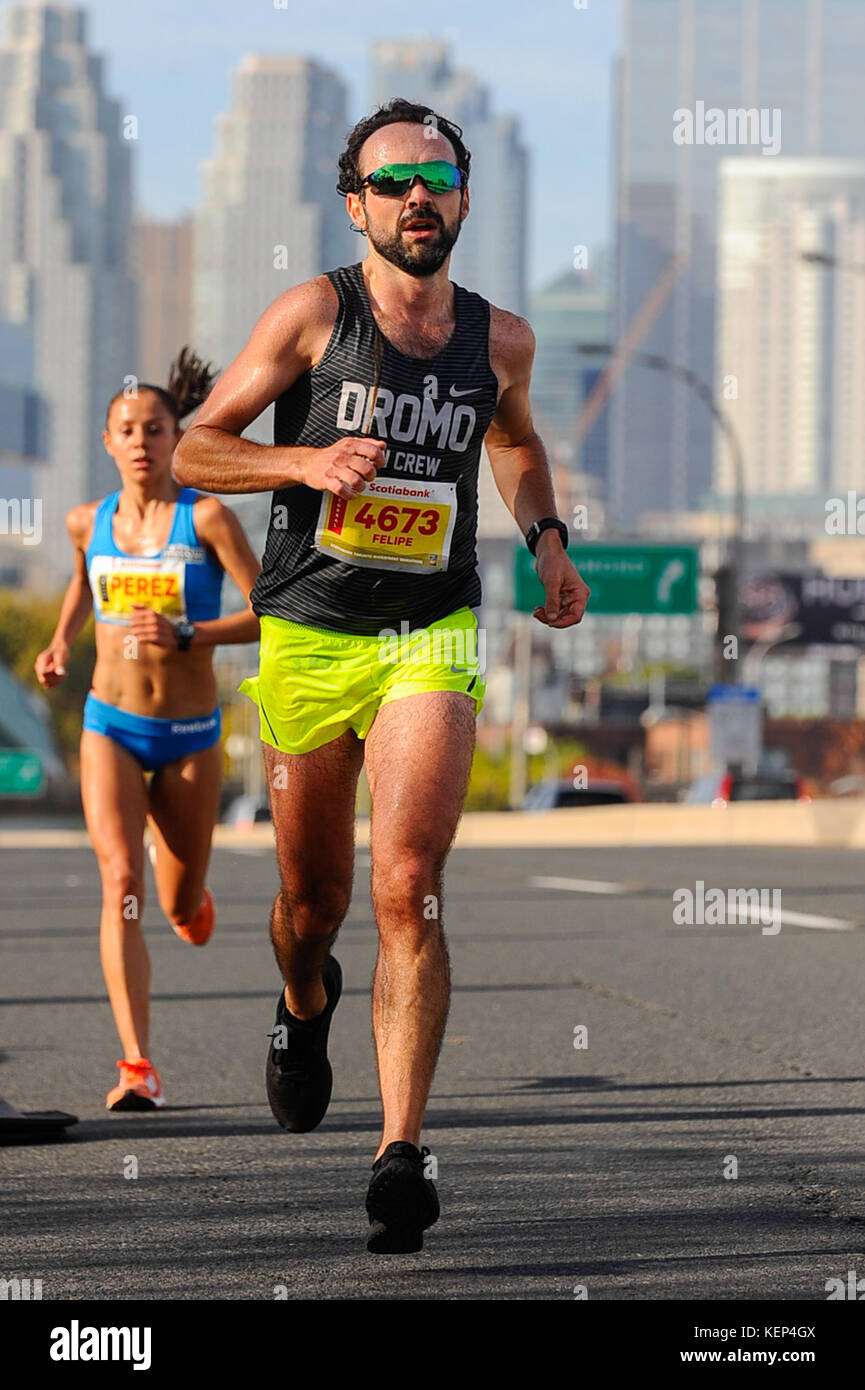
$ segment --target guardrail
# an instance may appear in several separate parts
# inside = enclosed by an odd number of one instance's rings
[[[845,798],[797,802],[750,802],[719,807],[641,803],[622,806],[570,809],[536,813],[466,813],[460,824],[455,845],[462,848],[529,847],[582,848],[608,846],[657,846],[730,845],[865,849],[865,798]],[[80,847],[90,844],[85,830],[0,829],[0,849]],[[273,826],[263,823],[241,831],[221,824],[215,829],[215,847],[273,845]],[[369,844],[369,822],[358,820],[357,844],[364,847]]]

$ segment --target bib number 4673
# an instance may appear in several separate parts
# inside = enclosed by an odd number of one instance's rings
[[[323,493],[314,543],[321,552],[350,564],[389,570],[403,569],[425,574],[447,570],[451,542],[457,514],[456,484],[437,481],[414,484],[389,478],[379,478],[369,483],[362,496],[346,499]]]
[[[435,534],[441,517],[438,510],[407,506],[385,505],[376,516],[369,502],[365,501],[355,517],[356,522],[368,528],[376,527],[387,532],[399,529],[402,534],[409,534],[415,526],[419,535],[430,536]]]

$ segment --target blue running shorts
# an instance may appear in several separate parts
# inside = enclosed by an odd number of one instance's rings
[[[185,719],[155,718],[126,712],[98,699],[90,692],[85,702],[83,728],[109,737],[136,758],[144,771],[154,771],[188,754],[204,750],[219,741],[221,734],[221,713],[218,707],[209,715]]]

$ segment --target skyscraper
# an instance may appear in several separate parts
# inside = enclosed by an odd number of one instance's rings
[[[534,421],[552,459],[575,472],[588,474],[602,482],[606,481],[606,451],[607,433],[602,420],[596,423],[578,450],[575,444],[575,430],[581,408],[601,369],[594,358],[581,355],[580,348],[592,344],[603,344],[608,341],[610,310],[608,294],[596,281],[575,270],[567,270],[531,297],[529,318],[536,336],[536,347],[531,392]]]
[[[769,165],[776,156],[862,155],[865,108],[865,4],[850,0],[623,0],[624,40],[617,85],[617,221],[616,338],[622,337],[675,251],[687,259],[669,297],[640,346],[692,371],[718,394],[719,384],[715,362],[715,279],[718,159],[734,155]],[[610,508],[615,519],[633,524],[645,510],[680,510],[698,504],[710,487],[713,429],[707,408],[684,382],[635,364],[628,369],[612,398],[610,409]]]
[[[801,497],[822,523],[826,493],[862,486],[862,448],[865,437],[865,277],[855,269],[865,267],[865,160],[777,159],[722,162],[718,270],[718,371],[732,387],[723,405],[737,429],[744,458],[745,487],[748,497]],[[719,433],[716,448],[716,489],[727,496],[734,490],[734,473],[727,443]],[[837,270],[809,262],[803,256],[814,252],[837,259]]]
[[[333,266],[358,259],[358,239],[351,235],[344,205],[335,192],[338,158],[348,126],[345,83],[334,72],[314,61],[292,56],[248,55],[234,74],[232,110],[218,115],[216,152],[204,165],[203,193],[196,220],[193,322],[196,348],[224,368],[243,347],[259,315],[282,291]]]
[[[116,471],[101,442],[106,402],[134,371],[134,293],[127,262],[131,197],[131,141],[126,139],[120,104],[106,95],[101,57],[88,49],[85,11],[70,6],[11,4],[6,11],[6,35],[0,54],[0,322],[22,330],[32,343],[32,387],[46,403],[46,460],[38,475],[42,489],[45,539],[63,536],[64,513],[76,503],[103,495],[115,485]],[[69,571],[69,553],[62,545],[46,547],[57,579]]]
[[[176,222],[153,221],[139,215],[134,222],[134,259],[138,309],[137,373],[141,379],[160,385],[166,385],[168,368],[182,346],[193,342],[192,317],[193,219],[187,216]]]
[[[33,342],[29,325],[0,322],[0,588],[52,583],[44,564],[46,548],[41,542],[42,534],[41,498],[43,490],[39,469],[44,467],[47,438],[45,402],[33,388]]]
[[[409,41],[382,40],[373,45],[372,102],[378,106],[398,95],[427,105],[462,127],[471,156],[470,184],[471,208],[451,257],[452,279],[504,308],[525,315],[527,305],[526,282],[528,160],[515,117],[494,113],[487,89],[469,72],[453,69],[447,43],[435,40],[420,39]]]

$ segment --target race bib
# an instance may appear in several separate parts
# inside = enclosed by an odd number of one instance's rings
[[[456,484],[438,481],[411,483],[389,478],[378,478],[369,483],[359,498],[341,499],[328,492],[323,493],[314,545],[321,552],[352,564],[384,569],[400,568],[432,573],[446,570],[457,512]]]
[[[90,580],[97,616],[103,621],[128,625],[133,606],[140,605],[152,609],[172,621],[185,617],[185,563],[128,556],[96,556],[91,566]]]

